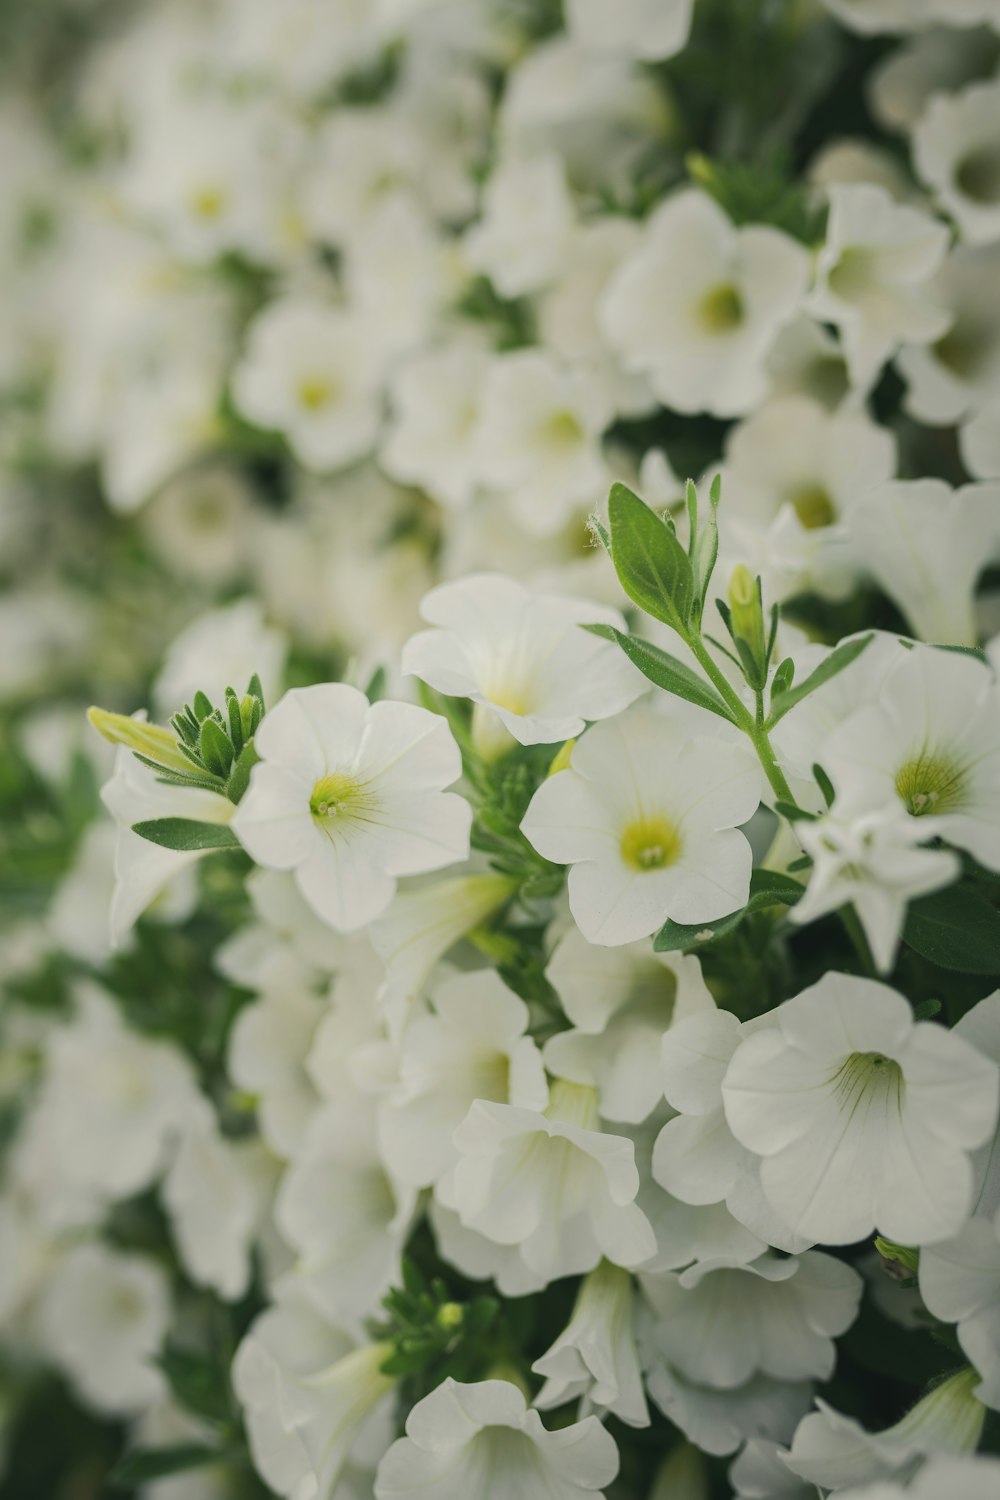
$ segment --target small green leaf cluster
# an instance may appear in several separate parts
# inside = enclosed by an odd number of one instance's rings
[[[221,792],[234,802],[238,802],[246,789],[250,771],[257,758],[252,745],[253,737],[264,715],[264,698],[259,676],[254,674],[244,695],[240,698],[232,688],[226,687],[223,709],[215,708],[205,693],[197,691],[192,704],[186,706],[171,718],[170,725],[177,735],[180,751],[191,763],[191,773],[167,771],[149,760],[163,782]]]
[[[381,1301],[387,1316],[372,1326],[373,1337],[394,1347],[381,1369],[406,1383],[408,1396],[412,1390],[424,1394],[449,1376],[459,1382],[479,1379],[496,1358],[492,1337],[501,1305],[496,1297],[481,1294],[465,1301],[455,1300],[442,1277],[424,1275],[413,1259],[405,1258],[402,1267],[402,1286],[392,1288]]]

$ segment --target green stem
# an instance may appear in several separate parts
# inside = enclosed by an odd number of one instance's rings
[[[769,783],[779,800],[795,805],[795,799],[788,782],[776,759],[763,719],[763,698],[760,692],[757,696],[757,716],[752,715],[711,655],[699,635],[692,635],[687,642],[699,663],[716,688],[730,710],[738,727],[750,738]]]
[[[838,914],[851,941],[864,972],[868,977],[876,979],[880,977],[863,929],[853,907],[848,904],[838,909]]]

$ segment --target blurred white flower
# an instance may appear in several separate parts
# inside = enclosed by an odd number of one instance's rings
[[[567,0],[566,21],[569,32],[583,47],[619,52],[646,61],[654,61],[674,56],[683,49],[688,37],[694,0],[626,0],[612,10],[601,0]]]
[[[955,221],[962,239],[975,246],[1000,240],[1000,149],[997,144],[1000,127],[1000,84],[991,81],[973,84],[955,95],[935,94],[913,132],[913,150],[916,169],[934,193],[941,208]]]
[[[634,1327],[632,1279],[627,1272],[604,1261],[583,1279],[569,1323],[548,1350],[531,1365],[534,1373],[545,1377],[545,1383],[533,1404],[544,1410],[582,1397],[586,1407],[606,1411],[632,1426],[647,1426],[650,1420],[642,1385]]]
[[[391,378],[389,389],[394,418],[380,446],[379,461],[387,473],[399,482],[419,485],[441,504],[450,507],[466,506],[483,484],[479,426],[483,383],[488,365],[488,354],[474,343],[461,343],[421,354],[402,365]]]
[[[557,273],[574,224],[575,215],[562,161],[553,153],[522,159],[515,156],[500,161],[486,184],[480,218],[464,238],[464,254],[471,268],[488,275],[501,295],[511,299],[539,289]]]

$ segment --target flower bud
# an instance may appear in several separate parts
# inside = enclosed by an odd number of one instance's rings
[[[125,747],[170,771],[191,773],[194,768],[191,761],[182,753],[177,737],[167,728],[92,706],[87,713],[88,721],[108,742]]]

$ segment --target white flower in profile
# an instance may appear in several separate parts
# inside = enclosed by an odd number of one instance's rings
[[[318,1110],[296,1157],[283,1176],[276,1201],[275,1220],[284,1239],[299,1254],[293,1279],[304,1295],[331,1320],[358,1337],[386,1291],[399,1278],[402,1250],[411,1226],[415,1193],[391,1179],[378,1153],[372,1124],[365,1118],[364,1099],[351,1100],[352,1129],[345,1129],[345,1099]]]
[[[598,1088],[600,1115],[609,1120],[636,1124],[647,1118],[662,1100],[660,1045],[664,1032],[688,1016],[716,1008],[696,957],[674,953],[655,954],[645,942],[614,948],[595,947],[572,925],[562,937],[547,966],[546,975],[558,995],[572,1029],[556,1033],[546,1042],[543,1055],[547,1069],[556,1076]]]
[[[593,508],[608,484],[609,475],[599,441],[615,415],[604,384],[587,370],[562,367],[540,350],[527,348],[495,357],[487,373],[482,393],[478,438],[480,473],[484,484],[503,493],[515,517],[529,533],[545,536],[559,530],[578,511]]]
[[[991,1137],[996,1122],[998,1085],[997,1066],[958,1036],[931,1022],[915,1022],[909,1004],[890,987],[854,976],[831,973],[770,1014],[768,1027],[744,1038],[728,1066],[722,1086],[727,1121],[738,1141],[763,1159],[761,1181],[766,1198],[796,1231],[829,1244],[851,1244],[877,1229],[901,1244],[922,1245],[953,1236],[971,1214],[975,1178],[969,1154]]]
[[[938,341],[925,345],[910,344],[899,351],[895,363],[908,385],[904,406],[910,415],[929,426],[947,426],[963,419],[973,420],[984,406],[996,401],[1000,386],[1000,310],[991,295],[1000,274],[1000,245],[982,246],[959,245],[953,248],[931,284],[932,293],[952,315],[951,326]],[[1000,469],[984,474],[962,452],[966,466],[975,477],[995,477]],[[997,431],[994,417],[992,431]]]
[[[391,1396],[396,1382],[379,1369],[391,1351],[389,1344],[358,1344],[339,1327],[320,1316],[295,1290],[284,1284],[276,1301],[254,1321],[238,1348],[232,1367],[233,1388],[241,1405],[254,1467],[273,1491],[289,1500],[332,1500],[353,1463],[366,1464],[384,1451],[391,1436]]]
[[[66,1374],[86,1404],[104,1416],[134,1415],[164,1393],[165,1383],[154,1363],[170,1323],[170,1300],[167,1276],[157,1263],[144,1256],[123,1253],[96,1243],[83,1243],[71,1248],[53,1271],[41,1295],[36,1312],[38,1338],[46,1355]]]
[[[975,645],[978,639],[974,618],[974,600],[978,578],[988,564],[1000,557],[1000,485],[972,484],[953,490],[944,481],[929,478],[910,481],[892,481],[862,498],[850,511],[847,522],[850,539],[878,583],[901,608],[918,637],[940,644]]]
[[[397,877],[437,869],[467,857],[471,810],[462,797],[441,790],[457,779],[461,769],[459,750],[444,719],[413,705],[384,701],[370,705],[362,692],[344,684],[322,684],[290,691],[265,717],[254,739],[260,760],[231,825],[252,858],[267,868],[294,870],[297,887],[315,912],[337,930],[353,932],[386,910],[396,889]]]
[[[919,1269],[920,1294],[929,1312],[944,1323],[957,1325],[956,1332],[961,1347],[980,1378],[973,1391],[978,1399],[995,1410],[1000,1409],[1000,1212],[991,1219],[980,1215],[971,1219],[954,1239],[921,1250]]]
[[[627,370],[646,374],[654,392],[664,404],[686,414],[706,410],[719,417],[742,415],[758,404],[769,388],[764,362],[780,328],[791,320],[806,293],[809,260],[803,248],[781,232],[764,226],[735,227],[715,201],[694,188],[674,195],[652,216],[640,246],[620,265],[603,297],[600,314],[605,333]]]
[[[828,411],[837,411],[844,403],[851,386],[843,353],[838,341],[830,331],[804,313],[800,313],[780,331],[765,362],[774,396],[801,395],[818,402]]]
[[[676,1115],[662,1126],[654,1144],[651,1166],[652,1180],[681,1203],[701,1208],[721,1205],[753,1238],[749,1244],[762,1250],[767,1244],[793,1254],[807,1248],[812,1241],[795,1234],[767,1201],[760,1183],[760,1161],[735,1138],[725,1117],[722,1085],[729,1063],[749,1029],[728,1011],[713,1010],[681,1020],[662,1037],[661,1062],[664,1095]],[[712,1256],[736,1256],[732,1248],[707,1244]],[[746,1234],[738,1248],[742,1259],[755,1258],[745,1254]]]
[[[821,1399],[816,1399],[817,1410],[804,1418],[796,1430],[789,1452],[782,1455],[791,1472],[819,1487],[839,1491],[852,1485],[864,1485],[893,1476],[908,1479],[928,1456],[939,1454],[974,1453],[982,1433],[987,1410],[972,1392],[977,1378],[975,1370],[964,1368],[932,1388],[902,1419],[889,1428],[869,1433],[856,1419],[841,1414]],[[965,1497],[965,1489],[954,1492]]]
[[[1000,239],[1000,149],[997,144],[1000,129],[1000,84],[993,80],[974,83],[957,94],[936,94],[913,131],[914,162],[919,175],[931,189],[940,208],[955,221],[961,238],[971,245],[987,244]]]
[[[210,1106],[192,1111],[161,1191],[179,1256],[187,1274],[196,1285],[210,1288],[228,1302],[242,1297],[249,1286],[254,1239],[262,1221],[273,1174],[266,1151],[256,1140],[229,1140],[221,1134]]]
[[[271,302],[251,325],[246,346],[232,379],[233,400],[240,413],[260,427],[281,431],[299,461],[307,468],[321,472],[343,467],[366,455],[374,445],[380,419],[378,388],[381,360],[365,322],[347,310],[318,300],[290,297]]]
[[[816,284],[806,308],[818,318],[839,328],[853,384],[866,390],[886,360],[905,343],[932,343],[947,332],[952,315],[933,299],[928,283],[945,258],[949,237],[947,228],[919,209],[896,203],[885,189],[873,184],[835,184],[829,191],[830,209],[826,240],[818,258]]]
[[[613,946],[638,940],[656,931],[668,918],[686,925],[711,921],[743,906],[747,899],[752,862],[751,848],[738,826],[748,821],[761,800],[758,767],[742,746],[709,739],[694,739],[666,716],[637,707],[590,730],[573,747],[568,768],[549,777],[535,793],[520,826],[532,845],[546,858],[572,867],[568,879],[569,903],[575,920],[587,941]]]
[[[612,10],[601,0],[566,0],[566,30],[585,48],[603,51],[621,52],[644,61],[662,60],[676,55],[686,44],[690,28],[694,0],[626,0]]]
[[[934,819],[914,820],[897,796],[885,806],[854,811],[835,801],[829,811],[814,822],[802,820],[796,828],[797,839],[813,863],[805,893],[787,915],[797,926],[806,924],[849,903],[862,926],[878,970],[886,974],[893,966],[909,900],[956,881],[962,870],[958,859],[951,851],[921,847],[935,834]]]
[[[663,1359],[686,1379],[705,1388],[732,1389],[761,1374],[780,1380],[830,1379],[835,1366],[835,1338],[847,1331],[857,1314],[864,1283],[856,1271],[833,1257],[811,1250],[801,1255],[781,1258],[769,1252],[749,1264],[701,1263],[677,1273],[642,1274],[642,1289],[657,1318],[651,1337]]]
[[[486,352],[473,343],[462,343],[421,353],[400,366],[390,379],[389,392],[393,418],[380,446],[379,461],[385,472],[400,483],[420,486],[439,503],[453,509],[469,504],[482,484],[479,423],[483,384],[489,361]]]
[[[1000,1067],[1000,990],[978,1003],[959,1020],[955,1028],[957,1034]],[[974,1213],[978,1216],[992,1217],[1000,1211],[1000,1138],[995,1137],[973,1156],[975,1179]]]
[[[634,1202],[640,1184],[631,1140],[601,1132],[594,1089],[556,1081],[546,1113],[477,1100],[453,1137],[461,1158],[454,1170],[438,1184],[437,1193],[444,1206],[456,1210],[463,1224],[502,1245],[517,1246],[528,1268],[547,1281],[593,1269],[603,1257],[617,1265],[638,1266],[657,1250],[648,1219]]]
[[[251,922],[241,927],[216,950],[215,968],[234,984],[264,995],[313,994],[338,970],[352,950],[353,942],[332,931],[312,910],[301,895],[291,873],[257,868],[247,876],[246,887],[253,913]]]
[[[512,156],[500,161],[493,171],[484,190],[481,217],[466,234],[463,246],[466,261],[473,270],[487,274],[502,297],[515,298],[538,290],[557,273],[576,218],[562,160],[552,152],[544,152],[528,157]]]
[[[914,1500],[939,1500],[942,1495],[961,1496],[963,1500],[992,1500],[1000,1483],[1000,1460],[986,1455],[955,1456],[944,1452],[927,1456],[915,1478],[908,1482],[885,1482],[838,1492],[844,1500]],[[814,1496],[814,1486],[808,1489],[809,1500]]]
[[[438,1252],[443,1261],[473,1281],[492,1281],[503,1297],[518,1297],[542,1290],[546,1284],[546,1277],[537,1273],[527,1266],[516,1245],[502,1245],[463,1225],[457,1213],[441,1203],[438,1195],[431,1198],[428,1208],[428,1220],[433,1232]]]
[[[263,609],[256,599],[244,598],[199,615],[181,630],[170,643],[152,689],[156,711],[166,719],[192,700],[200,690],[215,704],[223,705],[227,686],[241,692],[255,672],[260,679],[266,703],[280,692],[289,642],[285,632],[267,623]]]
[[[478,574],[434,588],[421,603],[421,615],[435,628],[415,634],[402,650],[402,672],[418,677],[444,695],[467,697],[476,705],[472,732],[485,750],[510,746],[510,736],[522,744],[558,743],[580,734],[587,722],[609,718],[631,704],[647,687],[646,680],[613,642],[602,640],[581,627],[594,622],[625,630],[621,612],[591,602],[545,593],[498,574]]]
[[[750,1439],[730,1468],[728,1478],[736,1500],[815,1500],[815,1488],[792,1473],[783,1461],[781,1447],[767,1439]]]
[[[993,397],[964,424],[959,433],[959,448],[963,463],[970,474],[979,479],[1000,479],[1000,398]]]
[[[846,24],[863,33],[906,32],[931,26],[936,20],[947,26],[973,25],[981,21],[989,22],[998,20],[996,0],[822,0],[828,9]]]
[[[548,1433],[535,1410],[527,1408],[522,1391],[504,1379],[462,1385],[449,1377],[413,1407],[406,1420],[406,1436],[394,1442],[379,1464],[374,1489],[376,1500],[448,1500],[489,1495],[492,1500],[585,1500],[596,1495],[599,1499],[618,1471],[618,1455],[614,1441],[594,1416]]]
[[[538,1047],[526,1033],[529,1019],[527,1006],[490,969],[473,974],[457,973],[429,987],[432,1012],[414,1017],[406,1026],[399,1046],[399,1082],[379,1109],[379,1149],[388,1168],[397,1179],[420,1188],[432,1184],[455,1164],[458,1154],[451,1138],[476,1099],[507,1103],[527,1109],[542,1110],[548,1101],[548,1087]]]
[[[993,670],[968,654],[919,645],[900,652],[888,671],[866,684],[863,675],[856,680],[857,706],[831,733],[821,757],[838,793],[858,809],[884,807],[898,797],[918,826],[933,819],[933,832],[992,870],[1000,870],[1000,695]]]
[[[785,396],[767,402],[729,434],[720,475],[723,499],[720,542],[723,556],[743,561],[763,576],[765,594],[779,601],[804,590],[838,598],[851,591],[861,570],[843,520],[854,504],[864,505],[866,494],[893,477],[896,467],[896,446],[893,436],[861,412],[829,412],[822,404],[803,396]]]
[[[570,1321],[548,1350],[532,1364],[533,1372],[546,1378],[534,1404],[543,1410],[582,1398],[586,1408],[607,1411],[629,1425],[640,1427],[649,1425],[649,1414],[643,1390],[634,1327],[632,1279],[627,1271],[603,1261],[581,1283]]]

